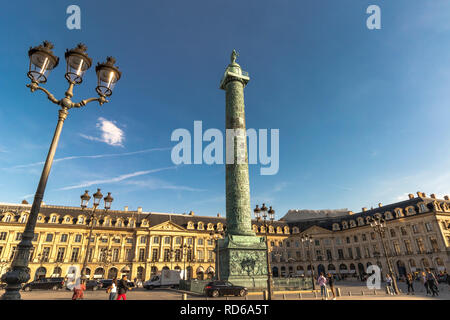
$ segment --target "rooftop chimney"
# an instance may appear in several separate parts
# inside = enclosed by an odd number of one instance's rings
[[[220,217],[221,216],[220,213],[217,213],[217,217]]]
[[[367,207],[363,207],[362,210],[364,212],[368,211],[367,210]]]
[[[348,213],[349,215],[353,215],[355,213],[353,211],[349,211]]]
[[[190,210],[189,215],[193,216],[195,214],[193,213],[195,212],[191,211]]]
[[[430,197],[434,199],[436,199],[436,195],[435,194],[431,194]]]
[[[139,213],[142,213],[142,207],[139,206],[137,209],[138,214]]]
[[[408,194],[409,199],[414,199],[414,194]]]
[[[126,206],[124,207],[124,211],[128,211],[128,208],[130,207]]]
[[[382,203],[378,203],[378,207],[382,208],[380,207],[382,207]]]
[[[447,195],[445,195],[444,198],[444,200],[448,200],[446,201],[450,200],[449,196]]]

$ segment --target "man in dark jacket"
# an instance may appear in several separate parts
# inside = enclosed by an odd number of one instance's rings
[[[120,299],[126,300],[126,292],[131,289],[128,284],[127,277],[126,275],[123,275],[121,280],[118,281],[118,293],[117,300],[122,300]]]

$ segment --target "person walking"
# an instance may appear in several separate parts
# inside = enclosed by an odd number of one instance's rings
[[[84,299],[84,292],[86,289],[85,280],[81,280],[79,284],[75,285],[73,292],[74,291],[72,298],[72,300]]]
[[[319,285],[321,290],[321,294],[322,300],[327,300],[327,290],[326,283],[327,285],[327,280],[324,275],[325,274],[321,273],[318,279],[318,285]]]
[[[391,295],[394,295],[394,291],[392,285],[392,279],[390,275],[391,274],[387,274],[386,277],[386,281],[387,293]]]
[[[410,292],[413,296],[414,295],[414,291],[413,282],[414,280],[412,275],[410,274],[412,273],[408,273],[406,277],[407,290],[409,291],[407,293],[409,296]]]
[[[108,287],[106,292],[109,293],[109,300],[116,300],[117,296],[117,277],[114,277],[110,286]]]
[[[433,298],[434,297],[439,295],[437,285],[437,280],[435,276],[430,270],[431,269],[426,269],[426,280],[428,284],[428,286],[432,293]]]
[[[426,295],[431,294],[427,279],[426,274],[424,271],[421,274],[421,276],[422,282],[426,290]]]
[[[334,287],[334,280],[335,282],[333,275],[332,276],[329,272],[327,275],[327,281],[329,285],[330,289],[331,292],[333,296],[332,300],[336,300],[336,297]]]
[[[127,276],[128,275],[123,275],[121,280],[119,280],[117,285],[118,293],[117,300],[122,300],[120,299],[126,300],[126,293],[127,291],[133,289],[128,285]]]

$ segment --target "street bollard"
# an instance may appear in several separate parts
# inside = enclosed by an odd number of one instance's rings
[[[187,300],[187,295],[188,294],[184,293],[182,295],[182,300]]]
[[[245,300],[248,300],[248,295],[245,295]]]
[[[227,295],[226,300],[229,300],[229,297]]]
[[[374,295],[377,295],[377,292],[375,288],[374,291]]]
[[[265,289],[263,292],[263,300],[268,300],[267,297],[267,292]]]
[[[286,294],[283,294],[283,300],[286,300]]]
[[[340,288],[336,288],[336,292],[338,297],[342,296],[341,295],[341,292]]]
[[[314,297],[317,298],[317,293],[318,292],[314,291]]]
[[[348,296],[351,296],[352,295],[350,290],[348,293]]]
[[[302,299],[302,295],[300,291],[299,295],[299,299]]]
[[[365,291],[361,290],[361,295],[364,296],[364,292]]]

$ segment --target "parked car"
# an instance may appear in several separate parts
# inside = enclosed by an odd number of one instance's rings
[[[212,281],[207,284],[204,289],[205,295],[208,296],[215,297],[229,295],[240,296],[242,297],[247,295],[248,291],[246,287],[240,286],[236,286],[231,283],[227,281]]]
[[[22,290],[27,291],[36,290],[34,289],[55,290],[59,290],[63,288],[64,288],[65,283],[64,278],[60,277],[52,277],[50,278],[43,278],[29,282],[23,285]]]
[[[86,290],[90,290],[95,291],[102,288],[102,286],[103,286],[101,282],[97,280],[88,280],[86,283]]]
[[[99,279],[100,287],[98,288],[103,289],[107,289],[112,283],[112,279],[101,279],[100,281]]]
[[[99,280],[99,289],[107,289],[112,283],[112,279],[103,279]],[[128,283],[129,287],[133,288],[135,287],[135,283],[129,280],[128,279]],[[119,282],[119,279],[118,280]]]

